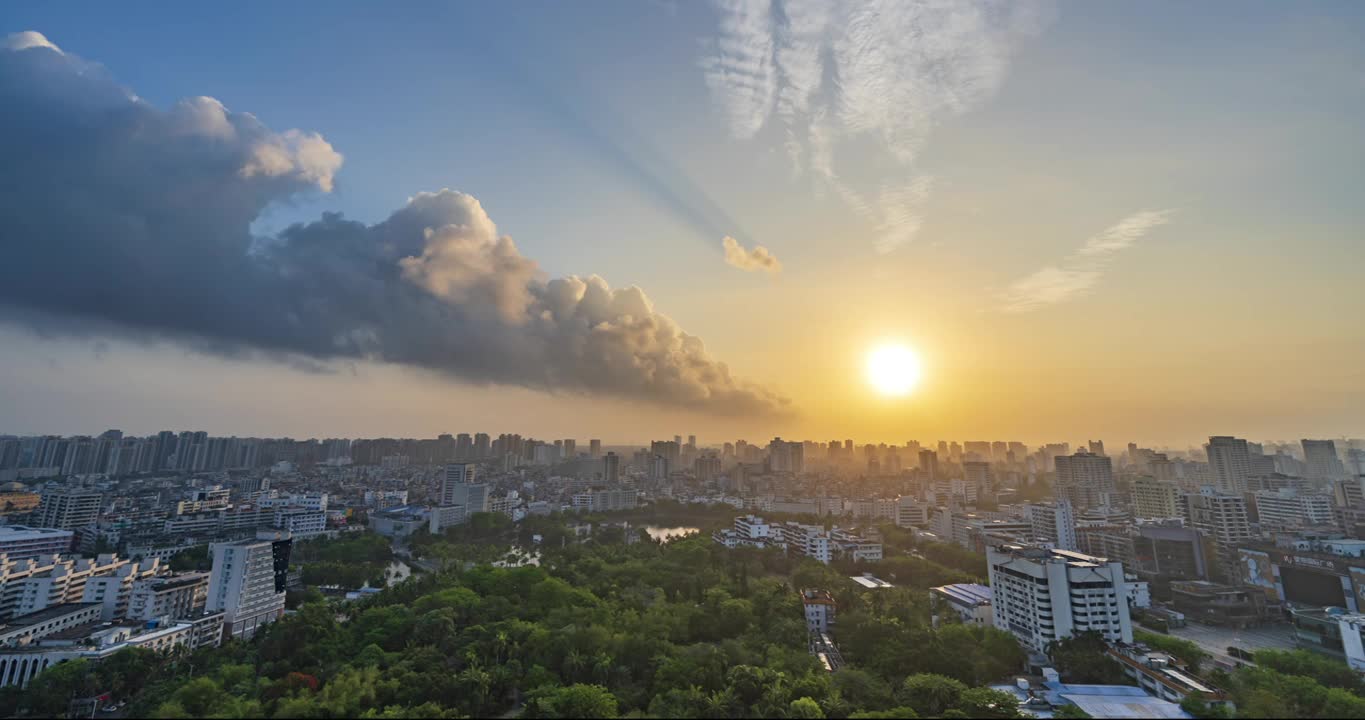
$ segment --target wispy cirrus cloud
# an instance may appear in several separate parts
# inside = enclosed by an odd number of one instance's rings
[[[1041,28],[1047,15],[1044,0],[1009,2],[1001,0],[865,0],[831,3],[814,0],[719,0],[719,31],[702,63],[709,86],[725,110],[735,136],[750,139],[768,125],[780,127],[784,145],[796,174],[808,172],[876,227],[875,248],[885,253],[908,242],[918,228],[932,179],[916,169],[917,158],[934,127],[981,104],[994,94],[1005,77],[1011,55],[1019,40]],[[878,177],[848,178],[839,171],[839,151],[849,142],[870,137],[878,142],[893,166]]]
[[[751,250],[745,249],[734,237],[726,236],[723,240],[725,262],[731,266],[747,272],[765,272],[771,274],[779,274],[782,268],[780,261],[766,247],[756,246]]]
[[[1153,229],[1167,223],[1174,210],[1150,210],[1134,213],[1092,238],[1057,264],[1047,266],[1011,284],[1002,297],[1002,308],[1005,312],[1022,313],[1061,303],[1088,293],[1097,283],[1111,263],[1114,255],[1126,249]]]

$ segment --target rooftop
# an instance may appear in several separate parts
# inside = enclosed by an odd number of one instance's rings
[[[15,539],[11,536],[22,535],[30,535],[69,536],[74,533],[69,530],[65,530],[54,528],[42,528],[19,525],[0,525],[0,540],[6,540]]]
[[[976,605],[991,602],[993,596],[991,588],[984,585],[968,583],[961,583],[936,587],[931,590],[947,597],[952,601],[967,605]]]
[[[209,573],[188,573],[178,575],[157,577],[150,579],[151,586],[157,590],[169,590],[177,588],[202,583],[209,575]]]
[[[65,603],[63,604],[55,605],[18,617],[12,618],[0,626],[0,630],[33,625],[80,611],[92,607],[98,607],[101,603]]]
[[[807,604],[835,604],[832,596],[828,591],[819,589],[806,589],[801,591],[803,602]]]
[[[875,577],[870,574],[866,574],[859,576],[852,576],[850,579],[862,586],[869,589],[891,588],[895,586],[888,582]]]
[[[1040,718],[1052,718],[1054,708],[1073,703],[1093,718],[1135,718],[1182,719],[1193,718],[1177,704],[1151,696],[1138,687],[1106,685],[1070,685],[1057,682],[1046,682],[1041,686],[1025,690],[1015,685],[998,685],[991,688],[1011,694],[1020,701],[1022,711]]]

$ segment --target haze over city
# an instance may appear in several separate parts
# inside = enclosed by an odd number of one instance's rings
[[[1091,438],[1191,447],[1215,431],[1270,441],[1361,435],[1365,330],[1354,320],[1365,299],[1355,268],[1362,221],[1362,12],[1354,3],[1109,6],[1031,3],[785,7],[783,30],[758,9],[729,4],[433,5],[411,14],[355,3],[329,7],[325,33],[307,5],[250,9],[9,6],[0,71],[4,262],[0,270],[0,431],[23,434],[206,428],[216,434],[313,437],[431,436],[469,428],[560,437],[580,430],[624,443],[700,428],[706,437],[1016,438],[1033,443]],[[891,392],[866,369],[878,347],[902,347],[918,371],[913,387]]]

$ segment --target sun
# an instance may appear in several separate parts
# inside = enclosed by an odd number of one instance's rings
[[[893,397],[904,396],[913,391],[920,381],[922,368],[919,357],[914,350],[904,344],[884,344],[872,349],[867,356],[866,370],[868,382],[880,394]]]

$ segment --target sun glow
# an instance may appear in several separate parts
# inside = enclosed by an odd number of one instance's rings
[[[920,381],[922,368],[919,357],[914,350],[904,344],[885,344],[872,349],[867,357],[866,370],[868,381],[877,392],[886,396],[904,396],[913,391]]]

